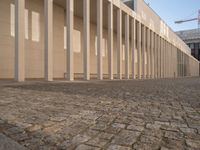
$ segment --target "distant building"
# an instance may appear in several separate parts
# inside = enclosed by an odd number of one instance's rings
[[[177,34],[191,49],[191,53],[194,57],[200,61],[200,29],[193,29],[191,30],[186,30],[177,32]]]

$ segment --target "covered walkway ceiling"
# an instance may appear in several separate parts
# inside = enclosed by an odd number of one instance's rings
[[[97,5],[96,0],[90,0],[90,19],[91,23],[96,24],[97,22]],[[74,12],[75,16],[82,18],[83,18],[83,0],[74,0]],[[103,24],[104,28],[107,28],[108,24],[108,0],[103,0]],[[114,11],[113,16],[114,14],[113,19],[113,24],[114,32],[118,31],[117,30],[117,7],[114,6],[113,9]],[[66,0],[54,0],[54,3],[65,9],[66,9]],[[124,34],[125,27],[124,26],[124,17],[122,17],[122,33]]]

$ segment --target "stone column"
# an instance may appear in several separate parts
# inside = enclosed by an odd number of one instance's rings
[[[24,13],[25,7],[25,0],[15,0],[15,80],[19,82],[21,82],[25,80],[25,56],[24,52],[25,44],[24,34],[25,30]]]
[[[160,70],[161,74],[160,72],[160,78],[163,78],[163,52],[162,54],[163,48],[163,40],[161,36],[160,41]]]
[[[111,80],[113,80],[113,6],[112,2],[109,2],[108,7],[108,62],[109,78]]]
[[[150,78],[150,68],[151,70],[150,65],[150,31],[147,27],[147,78]]]
[[[45,0],[45,28],[44,26],[45,30],[45,80],[48,81],[53,81],[53,0]]]
[[[183,52],[181,50],[181,77],[183,77]]]
[[[98,0],[97,3],[97,78],[98,80],[102,80],[103,79],[102,66],[102,45],[103,29],[103,0]]]
[[[170,69],[169,67],[170,75],[170,79],[172,76],[172,67],[173,69],[172,65],[172,61],[173,63],[172,58],[172,44],[170,44],[170,57],[169,55],[170,61],[169,60],[170,65]]]
[[[127,13],[125,16],[125,78],[128,79],[129,79],[129,16]]]
[[[84,38],[83,41],[84,39],[83,45],[84,61],[84,79],[86,80],[90,80],[90,0],[83,0],[83,14],[84,26],[83,24],[84,32],[83,30],[84,34]]]
[[[117,73],[118,79],[122,79],[122,54],[121,56],[122,52],[122,13],[120,7],[117,11]]]
[[[137,39],[138,45],[138,51],[137,49],[138,55],[138,79],[141,79],[141,43],[142,45],[141,41],[142,43],[141,35],[142,31],[141,27],[141,23],[139,21],[138,24],[138,32],[137,30],[138,34],[138,41]]]
[[[158,71],[157,62],[157,50],[158,46],[157,43],[158,45],[157,40],[157,36],[154,32],[154,75],[156,79],[157,77],[157,69]]]
[[[163,54],[164,50],[164,41],[162,37],[161,41],[162,40],[161,54],[161,72],[162,70],[161,74],[161,78],[164,78],[164,52]]]
[[[153,77],[155,80],[156,76],[156,53],[155,55],[156,51],[156,43],[155,34],[153,31],[153,68],[154,68],[153,72],[154,70],[153,74],[155,75]]]
[[[151,39],[150,43],[151,43],[150,47],[151,59],[150,58],[151,66],[151,78],[154,78],[154,52],[153,54],[154,47],[153,42],[154,44],[153,39],[153,31],[151,31],[150,34],[150,39]]]
[[[67,78],[69,81],[73,81],[74,79],[74,60],[73,43],[73,38],[74,22],[74,0],[66,0],[66,4],[67,4],[66,8],[67,8],[66,12],[68,13],[66,15],[67,19],[66,17],[67,23],[66,21],[67,29]]]
[[[131,22],[131,40],[132,54],[132,78],[135,79],[135,34],[136,36],[135,31],[135,19],[132,19]]]
[[[164,45],[163,38],[161,38],[161,42],[162,40],[161,45],[161,78],[163,78],[163,75],[164,71],[162,70],[164,70],[163,63],[164,65],[163,59],[164,61],[163,57],[163,53]]]
[[[83,24],[84,32],[83,30],[84,38],[83,46],[84,58],[84,79],[86,80],[90,80],[90,0],[84,0],[83,3],[83,14],[84,26]]]
[[[160,78],[161,71],[160,68],[161,64],[160,66],[160,55],[161,45],[160,40],[161,42],[160,37],[158,34],[158,78]]]
[[[185,75],[185,67],[184,69],[185,64],[185,60],[184,57],[185,59],[185,54],[183,52],[183,62],[182,60],[183,64],[182,67],[183,65],[183,70],[182,68],[183,72],[183,78]]]
[[[146,28],[143,24],[142,31],[142,78],[145,79],[146,77],[146,63],[145,65],[146,60],[145,57],[146,59],[145,55],[146,51]]]
[[[159,37],[159,58],[158,56],[159,60],[159,78],[161,78],[161,73],[162,75],[161,71],[162,73],[161,66],[162,66],[161,61],[161,54],[162,44],[162,40],[160,36]]]
[[[163,67],[164,73],[164,79],[166,76],[166,53],[165,55],[166,49],[166,41],[164,39],[164,45],[163,54],[164,68]]]

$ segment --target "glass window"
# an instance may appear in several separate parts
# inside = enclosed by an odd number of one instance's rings
[[[194,43],[191,43],[190,46],[191,49],[194,49]]]

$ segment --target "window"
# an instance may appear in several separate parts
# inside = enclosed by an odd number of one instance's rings
[[[32,41],[37,42],[41,41],[40,40],[40,17],[39,13],[33,11],[32,14]]]
[[[194,43],[190,43],[190,48],[193,49],[194,49]]]
[[[14,4],[10,4],[10,35],[13,37],[15,37],[15,5]],[[25,39],[28,39],[29,38],[28,31],[28,11],[29,10],[25,9],[25,15],[24,13],[25,17],[24,20],[25,18]]]

